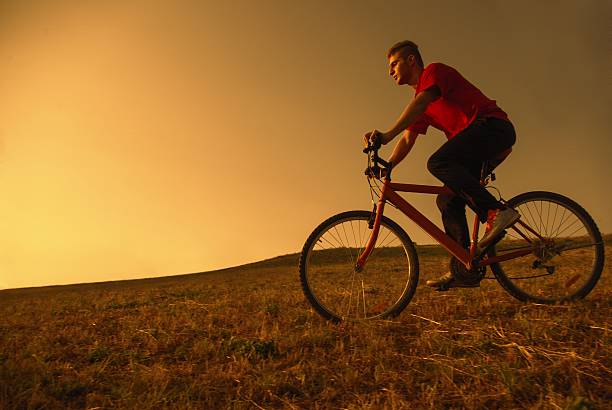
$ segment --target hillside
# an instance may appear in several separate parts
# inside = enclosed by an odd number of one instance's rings
[[[305,300],[298,280],[296,254],[213,272],[140,280],[0,291],[0,409],[59,408],[206,408],[265,409],[276,408],[509,408],[580,409],[603,408],[612,400],[610,330],[612,279],[610,261],[612,250],[607,236],[606,265],[599,284],[585,300],[570,305],[550,306],[523,304],[509,296],[494,280],[484,280],[480,289],[457,289],[442,294],[420,285],[412,302],[397,319],[336,326],[319,318]],[[424,246],[420,247],[421,283],[447,268],[447,259],[438,247]]]

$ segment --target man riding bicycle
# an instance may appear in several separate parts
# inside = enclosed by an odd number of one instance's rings
[[[396,44],[388,51],[389,73],[398,85],[408,84],[415,89],[414,99],[408,104],[393,127],[387,132],[373,131],[365,134],[363,142],[376,141],[386,145],[404,130],[403,135],[398,141],[388,161],[393,167],[402,161],[411,150],[419,134],[425,134],[430,125],[444,132],[448,139],[428,160],[428,170],[451,190],[453,194],[442,194],[437,196],[437,204],[442,214],[442,220],[446,233],[465,248],[469,248],[470,242],[465,210],[466,204],[476,213],[482,223],[488,223],[485,234],[478,244],[478,251],[482,253],[507,228],[519,219],[519,213],[504,206],[480,184],[480,175],[483,163],[497,158],[512,147],[516,138],[515,130],[506,113],[498,107],[495,101],[488,98],[455,69],[442,63],[431,63],[425,68],[417,45],[411,41],[403,41]],[[450,272],[437,279],[427,281],[427,285],[435,287],[448,286],[474,286],[474,284],[463,283]]]

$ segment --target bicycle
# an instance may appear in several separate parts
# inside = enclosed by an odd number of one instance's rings
[[[488,266],[499,283],[509,294],[521,301],[548,304],[568,302],[584,298],[596,285],[604,266],[604,245],[602,237],[593,219],[579,204],[563,195],[542,191],[525,192],[507,201],[500,197],[501,202],[519,212],[522,217],[480,253],[478,248],[479,224],[478,216],[474,218],[470,247],[466,250],[409,203],[398,192],[437,194],[450,191],[446,187],[391,182],[392,166],[378,156],[379,145],[369,145],[363,151],[368,155],[367,178],[374,205],[372,211],[358,210],[340,213],[325,220],[310,234],[302,249],[299,265],[300,279],[305,296],[317,313],[331,321],[379,319],[398,316],[406,307],[416,292],[419,275],[419,264],[415,245],[400,225],[384,215],[385,204],[389,203],[398,209],[427,233],[451,254],[450,268],[456,277],[476,287],[484,277]],[[509,155],[509,150],[497,158],[483,164],[480,183],[487,188],[495,179],[494,168]],[[440,291],[449,290],[441,286]]]

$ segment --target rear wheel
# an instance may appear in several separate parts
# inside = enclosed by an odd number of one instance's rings
[[[345,320],[362,320],[397,316],[410,301],[416,289],[418,278],[418,262],[416,250],[409,237],[401,227],[388,218],[383,216],[376,246],[368,258],[364,267],[359,272],[355,268],[357,258],[363,250],[372,232],[368,226],[371,211],[350,211],[333,216],[319,225],[308,238],[302,250],[300,261],[300,278],[305,296],[317,312],[327,319],[337,322]]]
[[[506,235],[489,254],[501,254],[514,250],[526,248],[532,249],[532,253],[526,256],[490,265],[499,283],[518,300],[550,304],[582,299],[594,288],[602,272],[604,261],[604,244],[598,228],[587,212],[573,200],[558,194],[538,191],[521,194],[511,199],[507,204],[522,214],[520,219],[543,238],[541,239],[517,223],[515,226],[529,239],[529,242],[511,228]]]

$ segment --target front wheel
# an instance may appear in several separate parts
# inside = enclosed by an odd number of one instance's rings
[[[514,226],[527,237],[526,239],[512,229],[508,229],[508,233],[489,255],[498,255],[518,249],[532,249],[531,253],[525,256],[490,265],[499,283],[512,295],[520,300],[548,304],[565,302],[584,298],[595,286],[601,274],[604,263],[604,244],[600,233],[594,221],[582,207],[572,200],[564,196],[548,192],[538,191],[521,194],[508,201],[508,205],[520,213],[522,222],[530,227],[533,233],[518,223]]]
[[[359,271],[355,269],[357,259],[367,243],[371,232],[367,224],[372,212],[364,211],[351,211],[336,215],[322,222],[312,233],[307,240],[301,253],[299,268],[302,287],[306,298],[318,313],[327,319],[336,322],[347,320],[360,320],[392,317],[397,315],[407,306],[415,292],[418,280],[418,262],[416,250],[410,238],[402,228],[387,217],[383,216],[377,242],[364,267]]]

